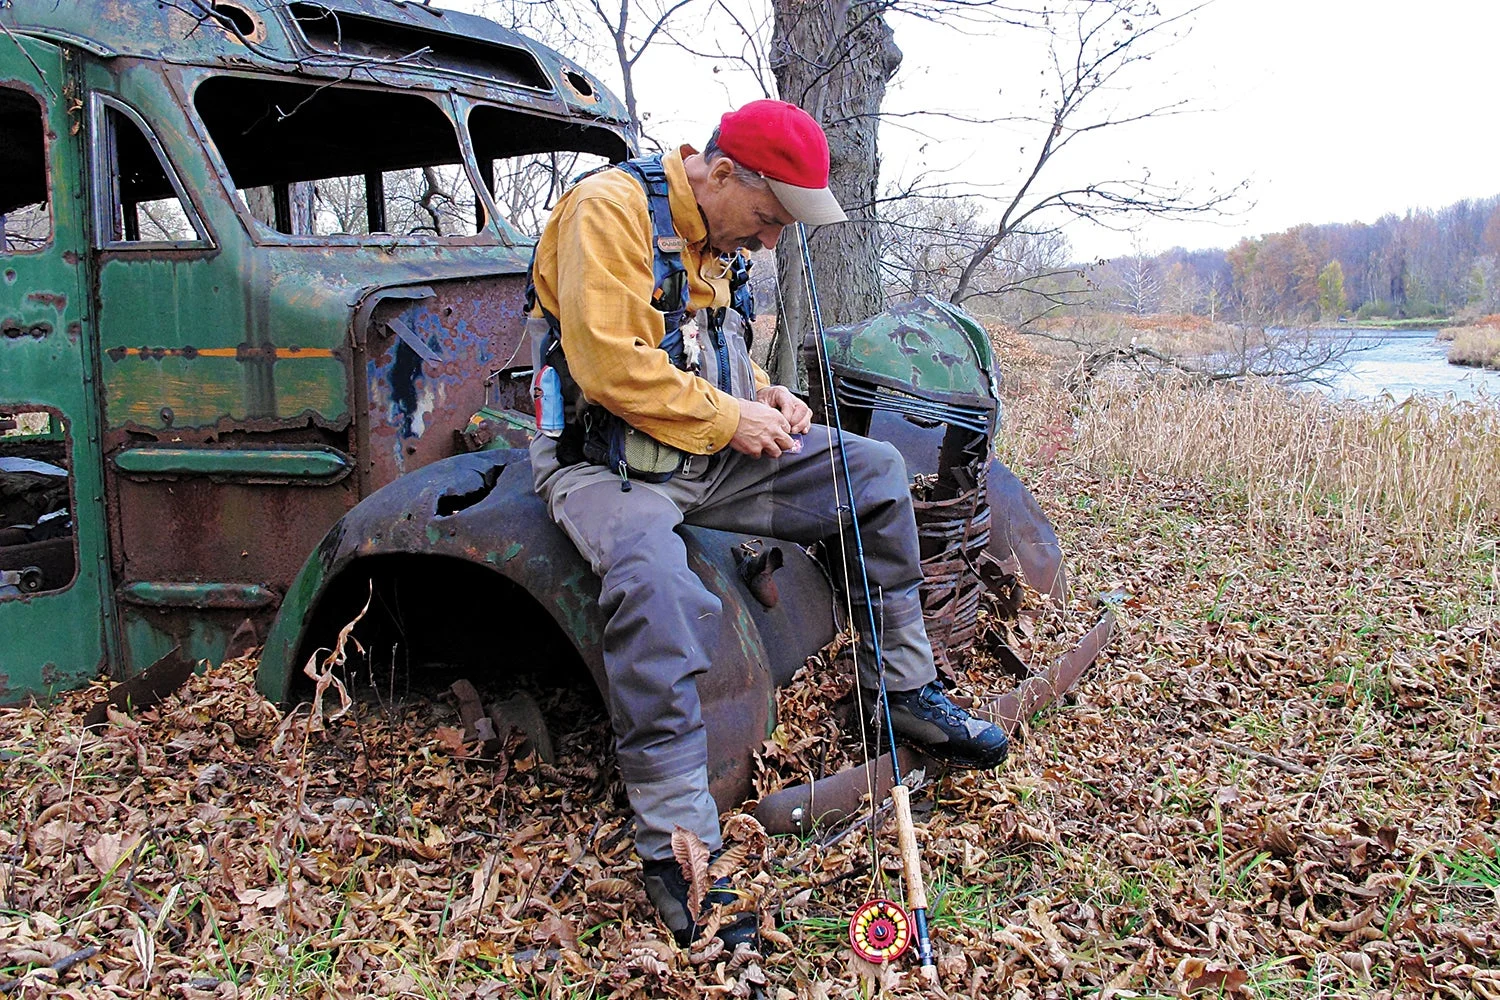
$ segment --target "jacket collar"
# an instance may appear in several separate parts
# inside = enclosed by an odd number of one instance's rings
[[[661,157],[668,184],[668,198],[674,226],[677,232],[688,244],[701,249],[708,236],[707,227],[693,193],[683,161],[685,157],[697,152],[693,147],[685,145]]]

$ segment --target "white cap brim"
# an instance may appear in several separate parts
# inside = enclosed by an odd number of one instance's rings
[[[796,221],[809,225],[821,225],[847,221],[847,216],[828,188],[813,189],[793,186],[767,177],[766,181],[786,212]]]

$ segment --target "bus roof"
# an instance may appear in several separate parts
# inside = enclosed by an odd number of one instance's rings
[[[574,116],[629,131],[624,105],[591,73],[551,48],[484,17],[402,0],[181,0],[160,4],[126,0],[14,0],[0,7],[0,23],[12,31],[82,48],[100,58],[129,57],[239,69],[260,68],[299,75],[334,76],[353,82],[413,82],[412,78],[442,81],[443,86],[491,100]]]

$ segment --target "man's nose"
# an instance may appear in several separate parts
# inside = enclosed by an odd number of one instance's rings
[[[762,231],[759,236],[765,249],[774,249],[776,244],[784,230],[784,227],[778,226],[772,226]]]

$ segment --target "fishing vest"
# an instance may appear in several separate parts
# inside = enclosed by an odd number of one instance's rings
[[[653,307],[663,314],[664,336],[659,346],[673,366],[699,375],[725,393],[754,400],[754,380],[748,354],[754,310],[749,281],[750,261],[735,253],[728,263],[730,307],[702,309],[695,317],[704,319],[703,329],[688,323],[689,284],[681,253],[687,244],[677,233],[671,217],[667,178],[660,154],[629,160],[580,175],[574,184],[605,169],[622,169],[643,186],[653,230]],[[623,490],[629,490],[631,479],[662,483],[682,468],[684,453],[649,436],[599,405],[588,401],[568,372],[558,319],[538,303],[533,275],[529,269],[526,293],[527,329],[532,345],[533,391],[537,431],[557,440],[557,458],[563,466],[583,461],[606,466],[620,475]]]

